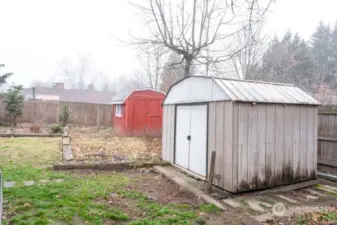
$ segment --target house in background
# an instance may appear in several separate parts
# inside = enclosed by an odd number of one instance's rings
[[[93,103],[98,104],[110,104],[111,100],[115,95],[115,93],[109,92],[105,92],[89,90],[65,89],[63,83],[56,83],[50,88],[42,87],[38,87],[24,88],[22,92],[27,100],[31,99],[48,100],[60,101],[75,102]]]
[[[115,97],[112,99],[111,104],[113,104],[113,128],[119,133],[123,135],[132,136],[140,136],[145,134],[152,136],[161,136],[162,126],[162,107],[161,105],[166,93],[152,89],[137,89],[135,90],[125,90],[117,93]]]

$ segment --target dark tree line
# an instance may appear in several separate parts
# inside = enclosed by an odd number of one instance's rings
[[[270,42],[262,57],[261,61],[255,65],[251,65],[255,68],[249,70],[246,77],[248,79],[261,80],[290,83],[294,84],[308,91],[315,92],[322,87],[333,89],[337,87],[337,22],[333,29],[321,22],[316,29],[309,40],[305,40],[297,33],[287,32],[282,38],[274,37]]]

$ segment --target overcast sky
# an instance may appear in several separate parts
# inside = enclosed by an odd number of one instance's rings
[[[27,86],[31,84],[32,80],[47,80],[53,77],[57,82],[57,62],[65,58],[75,59],[79,54],[88,53],[91,57],[93,64],[108,76],[125,75],[130,74],[138,68],[135,59],[135,52],[118,41],[114,37],[124,40],[129,39],[129,30],[133,33],[142,32],[142,25],[133,8],[124,0],[4,0],[0,0],[0,63],[6,64],[6,70],[14,72],[14,76],[8,81]],[[298,33],[308,40],[320,21],[333,25],[337,19],[337,0],[277,0],[270,10],[272,11],[268,16],[264,32],[271,37],[275,34],[282,36],[287,29]]]

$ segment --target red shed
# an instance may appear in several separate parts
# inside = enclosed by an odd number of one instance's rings
[[[152,89],[137,89],[135,90],[127,90],[119,92],[116,95],[112,100],[113,108],[113,128],[119,133],[123,135],[132,136],[140,136],[145,134],[153,136],[160,136],[162,131],[162,107],[161,105],[166,93]]]

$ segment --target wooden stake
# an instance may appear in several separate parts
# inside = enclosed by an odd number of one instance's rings
[[[215,162],[216,152],[214,151],[212,151],[211,157],[210,168],[208,176],[208,184],[206,186],[206,193],[210,193],[212,190],[214,175]]]

